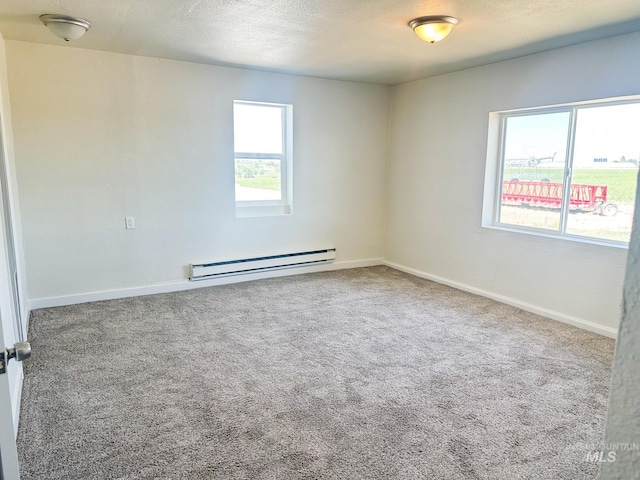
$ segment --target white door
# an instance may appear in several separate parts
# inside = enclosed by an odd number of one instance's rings
[[[4,317],[0,323],[0,348],[2,348],[2,357],[6,363],[6,373],[0,374],[0,480],[19,480],[18,462],[16,444],[16,434],[14,426],[14,418],[12,404],[12,396],[10,392],[9,378],[13,378],[17,374],[21,374],[18,370],[18,364],[13,360],[6,362],[6,348],[14,346],[5,344],[5,339],[14,337],[12,330],[5,336],[6,324]],[[2,292],[6,294],[9,292]]]
[[[0,480],[14,480],[19,478],[16,445],[16,420],[19,407],[17,403],[19,396],[20,380],[22,376],[22,366],[14,360],[9,360],[7,349],[13,349],[20,336],[20,327],[16,321],[16,313],[12,288],[12,282],[8,258],[6,222],[3,205],[0,205],[0,247],[0,373],[0,396]],[[3,195],[0,194],[0,203],[4,204]]]
[[[0,205],[0,245],[0,405],[0,480],[13,480],[18,479],[18,464],[16,446],[16,428],[19,409],[18,401],[22,375],[22,367],[16,360],[8,358],[13,354],[17,353],[17,358],[21,356],[20,348],[17,352],[14,348],[20,337],[20,326],[16,321],[16,313],[12,288],[12,279],[8,257],[6,219],[2,205]],[[4,195],[0,195],[0,203],[4,203],[3,199]]]
[[[18,400],[20,396],[18,391],[21,385],[22,367],[16,360],[9,360],[9,355],[7,349],[13,349],[16,342],[23,338],[22,326],[20,320],[20,310],[17,283],[15,253],[12,234],[11,216],[8,195],[2,129],[0,129],[0,312],[0,373],[0,421],[0,480],[15,480],[19,479],[18,461],[16,445],[16,429],[19,410]],[[19,350],[17,357],[21,356]]]
[[[16,340],[25,341],[25,336],[24,327],[22,323],[21,313],[22,309],[20,302],[15,244],[13,234],[13,222],[11,212],[8,185],[6,160],[1,149],[0,154],[2,161],[0,165],[0,190],[2,194],[2,208],[4,237],[7,259],[7,266],[9,275],[10,291],[10,298],[15,329]],[[0,150],[3,139],[0,131]]]

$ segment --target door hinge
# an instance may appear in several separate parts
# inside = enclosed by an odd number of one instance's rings
[[[6,367],[7,361],[5,358],[6,355],[4,351],[0,352],[0,374],[2,374],[6,373]]]

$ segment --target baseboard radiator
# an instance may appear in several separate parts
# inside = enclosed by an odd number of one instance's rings
[[[284,254],[254,258],[199,264],[191,264],[191,273],[189,279],[195,281],[227,276],[260,272],[313,265],[332,262],[336,257],[336,248],[315,250],[310,251]]]

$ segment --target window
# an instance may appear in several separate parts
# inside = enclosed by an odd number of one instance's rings
[[[288,105],[234,101],[234,136],[235,196],[237,216],[253,216],[287,214],[291,213],[292,176],[291,159],[292,148],[291,121],[292,106]]]
[[[487,171],[487,188],[497,194],[485,198],[485,220],[489,201],[490,225],[534,233],[540,233],[606,243],[623,245],[629,242],[633,217],[640,150],[640,99],[586,103],[494,114],[492,118],[500,124],[494,133],[499,135],[497,154],[499,164],[492,174]]]

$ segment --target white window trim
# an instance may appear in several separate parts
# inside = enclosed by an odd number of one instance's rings
[[[566,225],[569,212],[570,189],[576,128],[576,118],[578,109],[635,103],[640,102],[640,95],[629,96],[570,103],[550,106],[508,110],[496,112],[490,112],[489,119],[485,181],[482,215],[482,227],[498,230],[590,244],[608,247],[628,249],[628,242],[624,242],[572,234],[566,232]],[[500,213],[503,182],[503,155],[506,139],[504,134],[506,119],[511,117],[553,113],[569,112],[570,116],[564,175],[564,181],[561,211],[560,228],[556,231],[533,227],[500,223]]]
[[[273,200],[235,201],[237,218],[249,217],[283,215],[288,215],[292,213],[293,173],[292,165],[293,149],[292,114],[293,106],[289,104],[270,103],[264,102],[241,100],[234,100],[233,105],[242,104],[254,106],[275,107],[279,108],[281,112],[282,132],[282,154],[276,154],[253,152],[236,152],[234,146],[234,166],[236,159],[275,159],[280,160],[281,172],[281,200]]]

